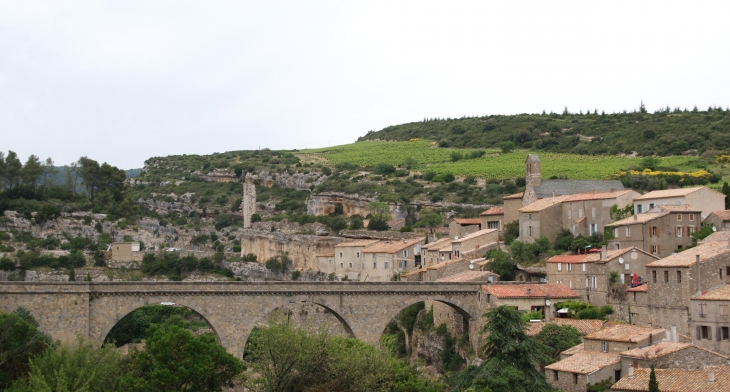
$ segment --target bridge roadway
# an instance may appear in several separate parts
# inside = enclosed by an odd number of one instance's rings
[[[376,345],[388,322],[405,307],[419,301],[430,300],[442,302],[454,308],[468,321],[477,318],[480,283],[390,282],[66,282],[60,283],[38,282],[1,282],[0,287],[0,311],[13,311],[18,305],[28,308],[40,323],[40,329],[61,342],[74,342],[78,336],[101,343],[112,328],[123,316],[144,305],[171,302],[190,308],[204,317],[212,327],[220,343],[231,353],[241,358],[247,338],[254,327],[266,321],[272,311],[286,304],[306,302],[320,305],[334,314],[353,337]],[[470,328],[470,336],[476,332]],[[470,327],[478,323],[469,323]]]

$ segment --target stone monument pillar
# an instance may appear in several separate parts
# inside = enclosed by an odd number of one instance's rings
[[[247,172],[245,179],[243,187],[243,200],[242,204],[243,222],[243,228],[247,229],[251,227],[251,220],[252,216],[256,211],[256,193],[254,180],[254,176]]]

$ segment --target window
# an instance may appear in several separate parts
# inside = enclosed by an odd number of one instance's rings
[[[681,271],[677,270],[679,271],[676,271],[677,281],[677,283],[681,283],[682,280]]]
[[[376,262],[373,262],[373,267],[371,268],[376,269]]]
[[[529,233],[529,237],[532,237],[533,233],[532,226],[528,226]]]
[[[655,207],[655,203],[649,203],[649,209],[651,209]]]
[[[651,245],[651,253],[654,254],[659,254],[660,252],[660,246],[658,245]]]
[[[365,263],[361,263],[361,269],[364,270],[365,268]]]
[[[583,211],[581,207],[578,212],[579,217],[580,219],[583,215]]]
[[[657,277],[656,270],[652,270],[651,273],[652,271],[652,282],[655,283],[657,282]]]
[[[592,279],[592,288],[597,289],[598,287],[597,281],[597,277],[595,275]]]
[[[569,208],[568,213],[567,215],[569,220],[572,219],[572,209],[571,211]]]
[[[573,373],[573,383],[576,384],[578,383],[578,378],[579,378],[577,373]]]
[[[624,266],[625,270],[630,270],[630,265],[629,263],[625,263]]]
[[[676,236],[678,237],[682,237],[683,231],[683,230],[682,226],[677,226],[676,229]]]
[[[494,221],[496,222],[488,222],[487,227],[489,229],[499,229],[499,221]]]
[[[700,317],[706,317],[707,315],[707,304],[705,303],[701,303],[700,306]]]
[[[689,214],[689,221],[694,221],[694,214]]]
[[[557,381],[558,381],[559,378],[558,375],[559,372],[557,371],[553,371],[554,380]]]
[[[589,235],[591,236],[598,232],[597,225],[598,224],[590,224],[589,227]]]
[[[615,249],[620,249],[620,244],[616,243],[617,244],[614,244]]]
[[[650,235],[651,237],[658,236],[659,230],[658,232],[657,226],[651,226],[650,229]]]
[[[403,250],[402,253],[403,257],[408,257],[409,253],[409,251],[407,250]]]
[[[351,263],[349,263],[349,268],[352,269],[353,268],[353,264]]]
[[[340,258],[343,258],[343,252],[340,252],[339,255]]]
[[[669,271],[665,270],[663,274],[664,276],[664,283],[668,283],[669,281]]]
[[[682,221],[682,214],[677,214],[677,221]]]
[[[595,218],[595,214],[596,216],[595,211],[596,213],[595,207],[592,207],[591,211],[592,217],[593,218]]]
[[[570,272],[571,270],[572,272],[572,264],[570,264],[566,263],[566,271]]]
[[[636,207],[636,212],[637,214],[642,213],[643,213],[643,205],[641,204],[637,204]]]
[[[590,279],[586,278],[585,283],[585,287],[588,288],[589,286],[589,280]]]
[[[557,271],[562,271],[562,263],[557,263]]]
[[[709,340],[710,336],[710,327],[706,326],[698,326],[697,329],[697,338],[700,339],[704,339]]]
[[[388,265],[389,263],[388,262],[384,262],[384,269],[388,269]]]
[[[626,237],[630,237],[631,235],[630,230],[630,226],[626,226]]]
[[[728,327],[720,327],[719,329],[720,331],[719,336],[719,340],[730,340],[730,328]]]
[[[586,264],[584,263],[582,263],[582,271],[586,271]]]
[[[613,232],[614,238],[617,238],[618,236],[618,228],[614,228]]]
[[[728,305],[726,304],[722,304],[720,305],[719,306],[720,316],[727,317],[728,315]]]
[[[356,252],[356,258],[360,258],[360,252],[358,252],[360,251]]]
[[[608,352],[608,342],[604,341],[602,342],[601,343],[601,348],[602,352]]]
[[[344,267],[344,263],[341,262],[340,264],[340,268],[343,269]]]
[[[399,270],[401,268],[403,268],[402,261],[398,261],[398,266]]]
[[[688,236],[692,236],[695,232],[695,226],[688,226]]]
[[[528,214],[528,219],[531,220],[531,214]]]

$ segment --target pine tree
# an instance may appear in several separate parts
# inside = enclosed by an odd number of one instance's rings
[[[647,111],[643,102],[643,100],[642,99],[640,105],[639,109],[640,113],[647,113]]]
[[[69,282],[75,282],[76,280],[75,273],[75,269],[73,265],[71,265],[68,276],[69,278]]]
[[[648,392],[660,392],[660,391],[656,377],[654,366],[652,363],[650,375],[649,379]]]

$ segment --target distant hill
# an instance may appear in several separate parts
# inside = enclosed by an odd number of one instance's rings
[[[357,140],[378,140],[405,141],[417,138],[438,141],[440,147],[494,148],[501,142],[512,141],[517,148],[588,155],[629,153],[636,151],[642,156],[653,155],[665,156],[687,154],[701,154],[710,150],[730,150],[730,110],[716,109],[684,111],[667,109],[654,113],[639,112],[604,114],[593,113],[587,114],[544,114],[498,115],[452,119],[432,119],[387,127],[377,132],[370,132]]]
[[[138,176],[142,171],[141,167],[137,169],[131,169],[125,170],[126,177],[129,178]]]

